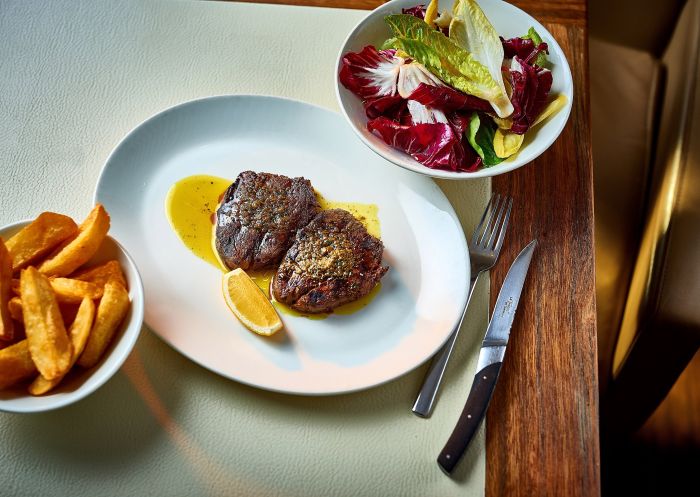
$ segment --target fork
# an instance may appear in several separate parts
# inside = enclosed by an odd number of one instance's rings
[[[467,299],[460,319],[447,341],[431,364],[420,391],[412,409],[415,414],[421,417],[429,417],[433,409],[434,403],[448,362],[468,308],[475,285],[480,275],[494,266],[498,259],[506,232],[512,207],[512,197],[494,194],[487,205],[479,223],[475,229],[468,244],[470,258],[471,272],[470,286]]]

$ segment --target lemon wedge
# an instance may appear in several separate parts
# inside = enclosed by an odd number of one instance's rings
[[[223,277],[223,292],[225,300],[229,308],[244,326],[255,333],[265,336],[271,336],[283,327],[282,321],[274,308],[262,291],[246,273],[240,268],[227,273]]]

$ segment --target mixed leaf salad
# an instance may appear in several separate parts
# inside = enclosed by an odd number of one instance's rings
[[[380,47],[366,46],[359,52],[346,54],[343,58],[339,78],[342,84],[361,99],[368,119],[367,128],[393,147],[404,151],[429,168],[468,172],[498,164],[518,152],[523,142],[525,133],[565,105],[565,95],[551,96],[552,74],[548,67],[548,48],[533,27],[523,36],[505,40],[499,36],[475,0],[455,0],[452,12],[438,12],[438,0],[432,0],[427,6],[419,5],[385,17],[392,36]]]

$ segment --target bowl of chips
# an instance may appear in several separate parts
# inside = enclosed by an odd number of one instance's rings
[[[133,348],[142,328],[144,309],[143,286],[135,263],[123,247],[107,234],[109,229],[109,216],[102,205],[97,204],[80,225],[68,216],[46,211],[32,220],[18,222],[0,228],[0,410],[10,412],[37,412],[55,409],[74,403],[98,389],[121,367]]]

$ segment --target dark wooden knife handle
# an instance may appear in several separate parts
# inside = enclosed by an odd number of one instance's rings
[[[497,362],[485,367],[476,374],[464,408],[457,423],[444,448],[438,457],[437,461],[440,466],[447,474],[451,473],[465,452],[477,430],[485,414],[492,396],[498,377],[503,362]]]

